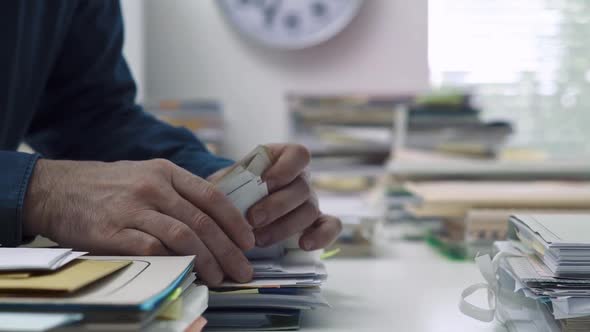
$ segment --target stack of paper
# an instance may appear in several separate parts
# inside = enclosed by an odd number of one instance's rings
[[[411,160],[392,160],[388,166],[388,173],[397,179],[401,179],[413,181],[422,180],[513,180],[519,181],[528,180],[590,180],[590,161],[579,160],[517,161],[465,159],[438,157],[435,164],[429,162],[434,157],[421,155],[417,157],[413,155]]]
[[[422,96],[404,95],[293,95],[288,96],[289,107],[293,141],[301,142],[309,148],[314,158],[328,159],[337,158],[360,163],[383,162],[390,152],[395,136],[394,123],[400,119],[394,118],[394,110],[403,105],[408,111],[406,126],[407,126],[405,142],[409,147],[431,150],[445,149],[486,155],[494,154],[512,132],[512,126],[506,122],[485,122],[480,117],[480,111],[471,101],[470,96],[459,92],[441,91],[434,94]],[[439,99],[440,93],[446,97]]]
[[[511,218],[511,236],[516,237],[524,244],[533,250],[554,275],[561,277],[590,277],[590,215],[517,215]]]
[[[242,284],[226,282],[219,288],[212,289],[210,296],[209,309],[205,315],[209,323],[208,328],[251,330],[270,329],[274,330],[299,328],[300,311],[329,306],[321,294],[320,287],[327,277],[326,268],[308,255],[291,251],[279,261],[253,261],[254,279],[250,283]]]
[[[316,254],[306,253],[299,250],[296,237],[269,248],[256,248],[246,253],[254,268],[254,280],[244,285],[227,281],[219,288],[211,291],[209,309],[206,314],[209,328],[245,330],[254,329],[294,329],[299,327],[299,319],[301,310],[328,305],[320,294],[320,287],[327,276],[325,269]],[[249,207],[268,194],[266,183],[262,179],[263,172],[271,165],[270,155],[265,147],[259,146],[229,170],[216,182],[216,186],[245,214]]]
[[[464,240],[468,251],[468,256],[474,257],[475,253],[491,253],[490,249],[493,247],[493,242],[507,239],[508,225],[508,221],[511,215],[516,214],[550,214],[563,213],[564,211],[545,209],[526,210],[518,209],[481,209],[475,208],[468,210],[464,223],[460,223],[456,231],[457,238],[462,239],[461,234],[465,234]],[[590,210],[566,210],[572,214],[589,214]]]
[[[34,331],[44,331],[50,328],[56,331],[102,330],[106,329],[136,331],[150,327],[160,315],[169,319],[171,314],[175,320],[169,324],[157,323],[161,326],[173,327],[168,331],[183,331],[199,318],[206,307],[207,295],[206,288],[196,290],[192,283],[196,278],[192,272],[194,257],[96,257],[86,256],[72,261],[58,268],[59,263],[79,254],[65,249],[0,248],[0,310],[2,317],[0,321],[0,331],[15,330],[14,322],[22,319],[19,330]],[[181,300],[192,304],[192,308],[182,309]]]
[[[478,258],[483,274],[488,269],[493,269],[498,285],[495,291],[498,298],[497,315],[508,324],[509,330],[522,331],[540,330],[545,331],[590,331],[590,274],[588,249],[590,245],[590,215],[547,214],[541,215],[519,215],[513,216],[510,220],[509,237],[512,242],[496,242],[495,248],[501,255],[494,259],[495,263],[482,264],[486,257]]]
[[[590,179],[590,160],[542,160],[536,159],[501,160],[457,158],[446,155],[413,150],[404,150],[396,153],[395,159],[390,161],[387,167],[388,176],[386,180],[385,200],[387,220],[397,223],[405,223],[418,229],[415,233],[419,236],[425,225],[427,230],[447,227],[449,221],[463,223],[470,209],[486,209],[509,210],[517,208],[532,209],[556,209],[554,197],[546,196],[550,201],[534,201],[537,189],[542,190],[545,195],[556,188],[552,186],[535,184],[535,182],[565,181],[567,187],[573,187],[577,184],[587,184]],[[504,204],[501,200],[506,190],[511,198],[520,193],[518,206]],[[429,200],[424,200],[419,195],[424,191],[429,196],[438,195],[438,204],[431,205]],[[467,200],[471,194],[486,197],[476,202]],[[455,201],[451,202],[442,201],[447,196]],[[478,204],[484,199],[489,199],[490,203]],[[503,220],[505,230],[507,227],[507,218]],[[458,195],[463,195],[464,201],[460,202]],[[450,203],[466,203],[459,206]],[[566,195],[562,190],[557,195]],[[419,192],[414,192],[412,186]],[[528,201],[522,201],[521,197]]]
[[[413,221],[430,220],[438,220],[441,226],[440,231],[431,233],[430,239],[445,253],[457,258],[471,257],[476,252],[489,251],[493,240],[505,239],[509,214],[521,211],[541,212],[554,210],[564,213],[577,213],[590,210],[590,182],[558,181],[498,181],[430,180],[428,181],[407,181],[400,185],[407,197],[398,208],[400,218]]]

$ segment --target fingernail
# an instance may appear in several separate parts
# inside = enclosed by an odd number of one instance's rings
[[[304,240],[302,244],[303,245],[303,249],[307,250],[311,250],[314,246],[314,244],[312,240]]]
[[[263,225],[266,221],[267,217],[267,215],[265,211],[261,209],[259,209],[254,211],[253,218],[254,219],[253,222],[255,227]]]

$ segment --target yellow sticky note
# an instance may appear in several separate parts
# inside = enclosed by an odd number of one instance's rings
[[[157,318],[161,320],[178,320],[182,318],[183,310],[183,303],[182,298],[180,298],[173,301],[169,304],[159,313]]]
[[[74,292],[123,268],[131,263],[130,261],[107,261],[80,259],[74,261],[63,268],[59,270],[40,274],[32,274],[26,278],[0,278],[0,293],[4,293],[18,291],[39,291],[62,292]]]
[[[322,259],[322,260],[330,258],[335,256],[342,250],[339,248],[335,248],[335,249],[325,252],[322,255],[321,253],[320,259]]]
[[[167,303],[162,311],[158,314],[157,318],[161,320],[177,320],[182,318],[183,310],[183,302],[181,296],[182,292],[182,288],[177,288],[167,299]]]

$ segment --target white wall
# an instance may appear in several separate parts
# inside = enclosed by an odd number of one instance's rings
[[[360,14],[347,29],[334,39],[314,48],[298,51],[277,51],[255,45],[239,36],[224,20],[214,0],[148,0],[146,4],[146,94],[148,99],[213,97],[221,100],[224,105],[228,121],[228,149],[234,157],[244,153],[258,143],[286,140],[288,136],[284,93],[290,91],[316,92],[369,92],[386,93],[422,90],[428,88],[427,49],[427,0],[366,0]]]
[[[124,18],[125,30],[125,40],[123,50],[133,75],[138,84],[138,100],[142,100],[144,95],[145,85],[145,60],[144,33],[145,29],[144,10],[144,2],[141,0],[122,0],[121,5]]]

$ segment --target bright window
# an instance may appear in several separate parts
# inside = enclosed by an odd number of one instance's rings
[[[471,88],[481,97],[480,101],[486,110],[485,116],[489,118],[502,118],[512,120],[516,123],[518,132],[515,143],[521,144],[545,146],[558,153],[583,150],[590,153],[590,0],[429,0],[429,58],[432,82],[436,86],[459,86]]]

